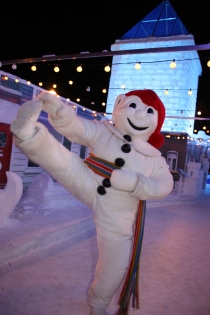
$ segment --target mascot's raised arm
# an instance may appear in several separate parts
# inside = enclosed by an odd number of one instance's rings
[[[99,256],[95,274],[95,278],[89,290],[87,300],[91,308],[91,315],[106,315],[105,311],[115,293],[124,281],[119,301],[118,315],[127,315],[130,297],[134,294],[132,307],[139,308],[138,293],[138,265],[142,242],[144,225],[146,200],[163,198],[171,192],[173,185],[173,180],[165,160],[158,149],[163,144],[163,137],[160,132],[165,116],[165,107],[154,91],[150,90],[137,90],[118,96],[115,102],[112,120],[114,124],[104,121],[88,120],[77,116],[74,109],[51,94],[46,92],[41,93],[38,98],[25,103],[21,107],[16,118],[11,125],[11,130],[14,135],[15,144],[26,154],[29,159],[38,164],[49,173],[76,198],[92,209],[96,227]],[[45,126],[37,121],[42,109],[47,112],[49,121],[56,130],[70,140],[89,147],[92,154],[83,162],[81,158],[69,151],[50,134]]]

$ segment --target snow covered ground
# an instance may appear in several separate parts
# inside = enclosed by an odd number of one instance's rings
[[[86,293],[94,276],[94,271],[98,256],[95,233],[95,229],[90,210],[64,191],[61,186],[56,186],[57,194],[46,197],[40,202],[31,198],[23,197],[8,221],[0,227],[0,243],[1,247],[0,260],[0,315],[48,315],[52,314],[65,315],[88,315],[90,310],[86,302]],[[188,196],[177,197],[172,194],[164,200],[147,203],[147,210],[145,232],[141,259],[140,292],[141,309],[135,312],[131,309],[130,314],[143,315],[210,315],[210,309],[210,185],[208,185],[203,195],[196,199]],[[116,307],[116,296],[110,306],[107,313],[112,315]]]

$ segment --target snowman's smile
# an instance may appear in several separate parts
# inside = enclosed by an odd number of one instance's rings
[[[129,119],[128,117],[127,119],[131,127],[136,130],[142,131],[148,129],[148,127],[138,127],[133,124]]]

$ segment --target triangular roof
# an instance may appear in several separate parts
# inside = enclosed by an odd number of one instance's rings
[[[133,27],[120,38],[121,40],[129,39],[155,37],[166,37],[185,34],[184,35],[190,34],[189,33],[180,19],[172,6],[168,0],[164,1],[159,5],[144,18]]]

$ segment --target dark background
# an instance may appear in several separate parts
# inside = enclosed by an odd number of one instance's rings
[[[100,52],[104,50],[110,50],[110,46],[119,38],[161,3],[161,0],[139,1],[130,0],[126,2],[116,0],[98,1],[60,1],[52,2],[43,0],[34,2],[24,1],[6,1],[1,3],[0,14],[1,31],[0,40],[0,61],[16,59],[40,57],[44,55],[54,54],[58,56],[86,51],[93,52]],[[57,93],[65,98],[69,98],[74,102],[78,96],[82,105],[100,112],[106,111],[105,107],[100,104],[106,102],[107,94],[102,93],[103,88],[108,89],[110,73],[104,72],[104,66],[112,61],[112,57],[97,58],[50,62],[37,64],[37,72],[30,71],[31,64],[20,64],[16,70],[12,70],[11,65],[2,66],[2,70],[11,73],[31,82],[36,85],[41,81],[44,89],[50,89],[53,83],[57,84]],[[194,36],[196,44],[206,44],[210,42],[209,3],[205,0],[194,2],[179,0],[171,0],[170,2],[187,29]],[[203,70],[199,82],[199,87],[196,111],[201,110],[201,117],[210,117],[210,69],[206,64],[210,57],[210,51],[199,51]],[[205,124],[210,131],[210,121],[195,121],[195,129],[201,130]],[[77,73],[75,67],[80,64],[84,65],[82,73]],[[56,74],[53,70],[55,64],[60,66],[60,72]],[[69,79],[75,82],[71,87],[68,83]],[[90,86],[90,92],[86,91],[87,86]]]

